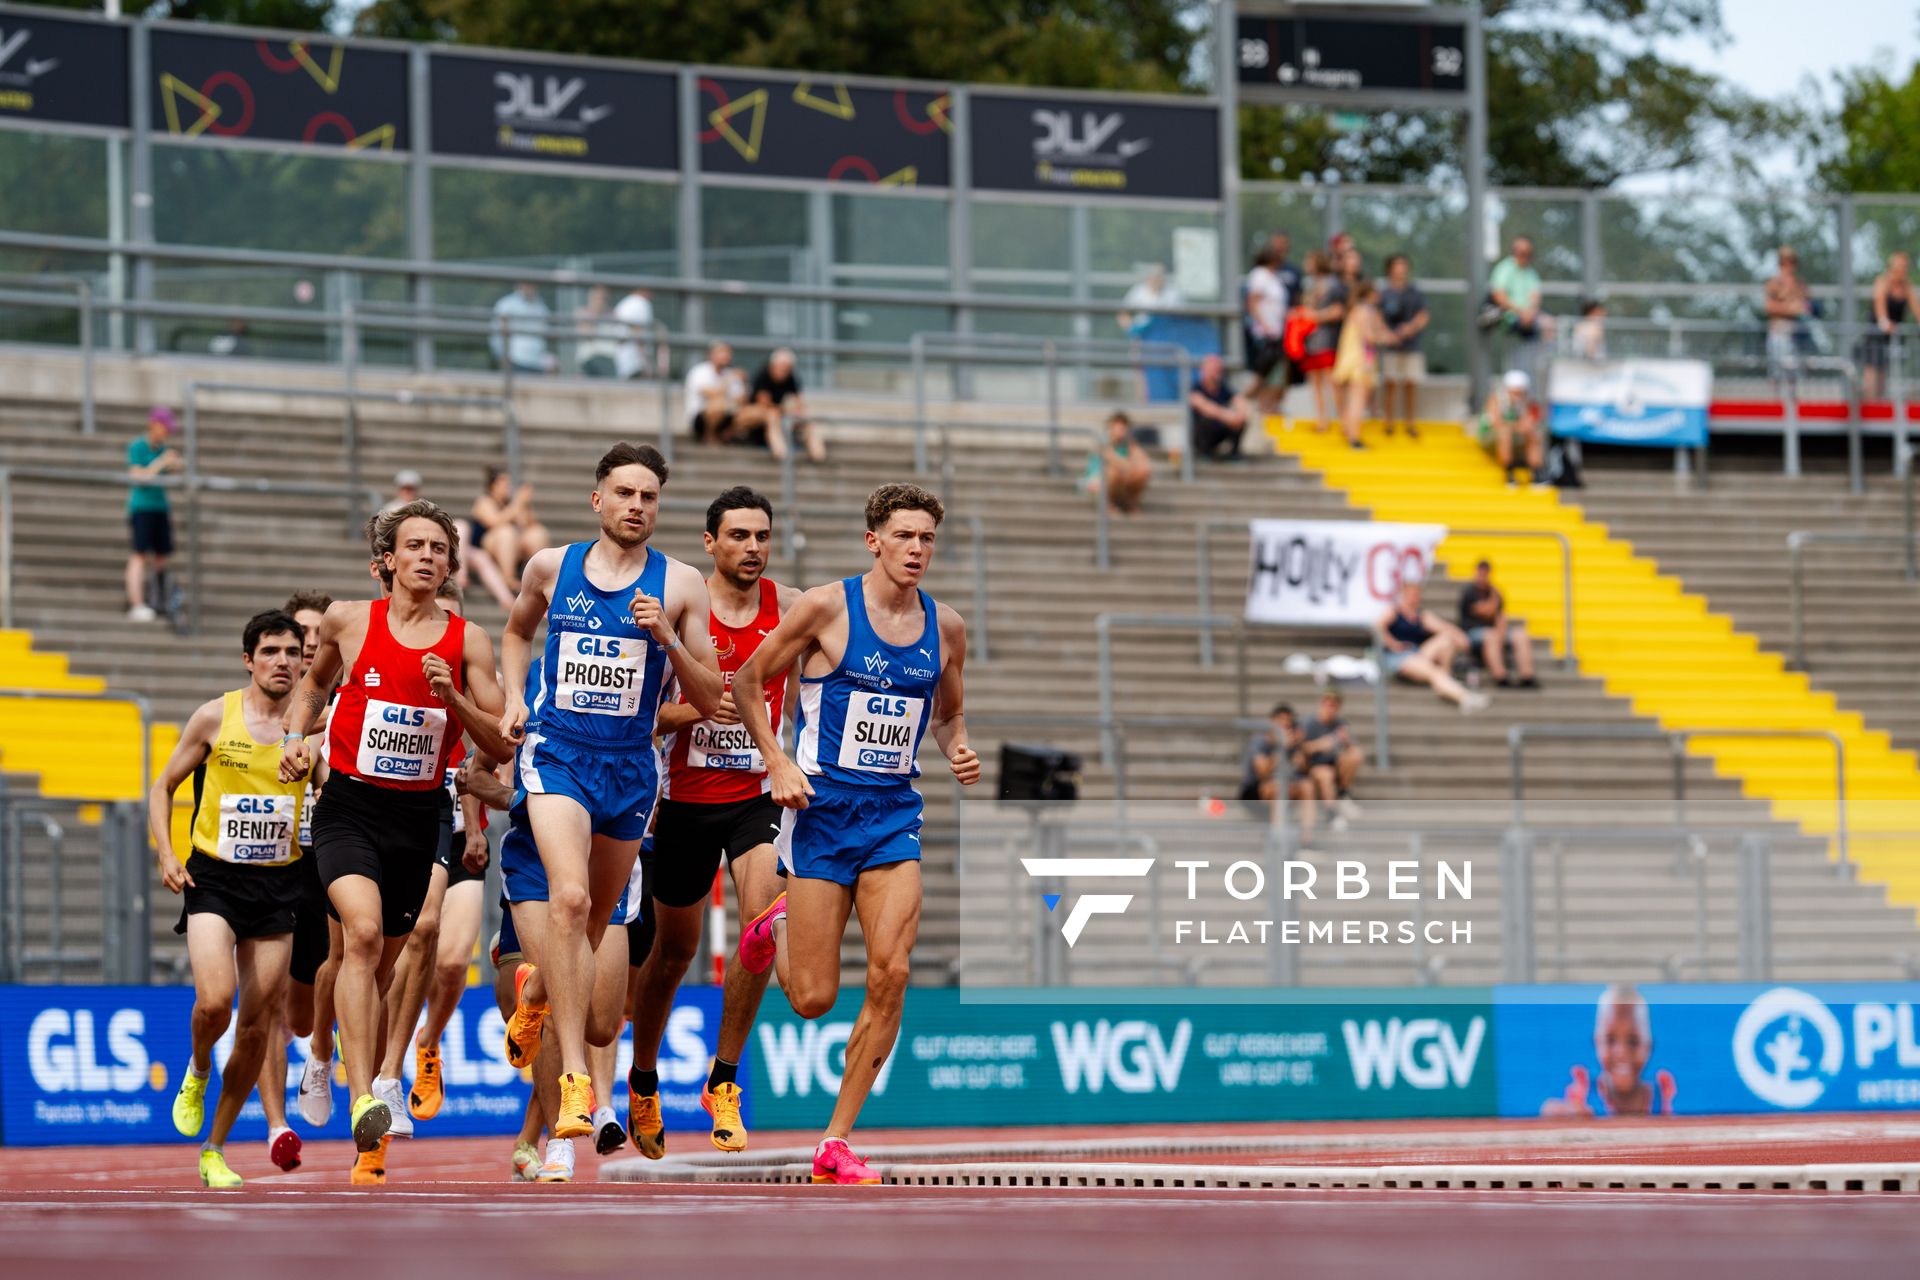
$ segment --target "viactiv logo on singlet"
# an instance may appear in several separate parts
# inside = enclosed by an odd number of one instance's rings
[[[430,778],[439,766],[439,758],[446,727],[446,710],[367,700],[355,769],[365,778],[413,781]]]
[[[291,860],[297,797],[287,794],[267,795],[242,793],[221,795],[218,839],[215,854],[221,860],[234,863],[270,864],[285,863]]]
[[[871,772],[910,775],[914,766],[915,745],[926,702],[925,698],[854,691],[849,696],[840,739],[839,767]]]
[[[643,663],[648,648],[646,639],[567,632],[559,637],[557,667],[555,671],[555,705],[561,709],[579,713],[632,718],[639,713]]]

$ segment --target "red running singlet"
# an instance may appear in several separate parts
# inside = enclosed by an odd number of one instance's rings
[[[457,722],[450,726],[448,709],[432,692],[422,671],[422,658],[429,652],[440,655],[451,668],[456,688],[462,688],[465,619],[449,612],[445,634],[427,650],[400,645],[389,629],[387,600],[371,602],[366,636],[347,681],[340,688],[328,732],[328,761],[331,769],[380,787],[410,791],[431,790],[442,786],[447,765],[461,734]]]
[[[765,761],[754,746],[744,726],[703,720],[677,732],[670,741],[667,784],[663,795],[676,801],[713,804],[737,802],[764,793],[769,787]],[[717,615],[710,615],[710,631],[719,668],[729,689],[737,672],[780,621],[777,584],[762,577],[759,612],[744,628],[726,626]],[[786,693],[786,672],[763,686],[769,721],[779,734]]]

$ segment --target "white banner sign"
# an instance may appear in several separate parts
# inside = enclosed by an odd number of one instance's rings
[[[1357,628],[1371,627],[1392,602],[1403,580],[1424,580],[1432,566],[1436,547],[1446,536],[1445,525],[1271,519],[1251,521],[1251,565],[1244,616],[1251,622]]]

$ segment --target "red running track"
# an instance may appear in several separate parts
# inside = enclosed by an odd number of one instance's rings
[[[582,1154],[579,1182],[567,1187],[505,1184],[505,1139],[425,1139],[393,1146],[389,1188],[363,1192],[344,1185],[351,1154],[345,1143],[310,1144],[302,1171],[278,1176],[253,1143],[228,1153],[250,1184],[240,1193],[198,1189],[192,1146],[0,1151],[0,1275],[215,1280],[229,1276],[324,1277],[492,1277],[744,1275],[1014,1278],[1265,1275],[1473,1276],[1478,1280],[1595,1276],[1630,1280],[1913,1275],[1920,1271],[1920,1208],[1911,1197],[1720,1193],[1389,1191],[1250,1192],[616,1185],[592,1184],[596,1158]],[[873,1151],[898,1142],[1228,1134],[1321,1138],[1355,1164],[1413,1150],[1453,1162],[1524,1156],[1537,1144],[1555,1160],[1612,1158],[1642,1148],[1665,1163],[1686,1163],[1688,1148],[1658,1140],[1661,1125],[1416,1124],[1410,1125],[1156,1126],[1150,1129],[887,1132],[873,1135]],[[1746,1159],[1775,1148],[1792,1160],[1890,1158],[1914,1151],[1913,1122],[1796,1117],[1792,1122],[1728,1122],[1723,1145]],[[806,1144],[805,1135],[755,1134],[756,1148]],[[1476,1146],[1439,1138],[1468,1132],[1485,1135]]]

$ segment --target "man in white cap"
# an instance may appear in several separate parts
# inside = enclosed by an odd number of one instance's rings
[[[382,507],[381,515],[420,499],[424,479],[416,469],[403,469],[396,473],[393,480],[395,491],[395,497]]]
[[[1497,457],[1510,488],[1515,486],[1514,442],[1517,436],[1524,448],[1526,465],[1530,468],[1534,487],[1544,487],[1544,462],[1545,440],[1539,404],[1531,397],[1531,380],[1527,372],[1515,369],[1505,373],[1501,385],[1490,394],[1480,425],[1483,439],[1491,435]]]

